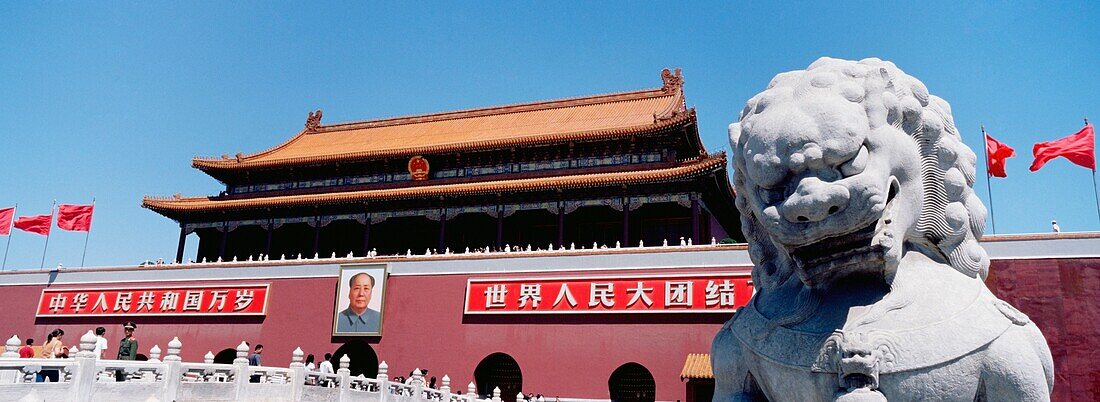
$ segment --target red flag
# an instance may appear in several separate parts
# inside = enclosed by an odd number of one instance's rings
[[[21,230],[42,235],[47,235],[49,234],[52,222],[52,215],[40,215],[36,216],[22,216],[15,220],[14,227]]]
[[[61,204],[58,209],[57,224],[60,229],[71,231],[90,231],[94,205],[79,205]]]
[[[0,209],[0,235],[10,235],[11,228],[12,224],[12,220],[14,216],[15,211],[14,207]]]
[[[1006,159],[1015,156],[1014,149],[1009,146],[998,141],[986,133],[985,138],[987,157],[987,172],[988,176],[1005,178],[1007,175],[1005,170],[1006,164]]]
[[[1033,150],[1035,159],[1030,168],[1031,172],[1038,171],[1048,161],[1059,156],[1063,156],[1073,163],[1096,171],[1094,130],[1092,124],[1087,124],[1084,128],[1074,134],[1058,140],[1034,144]]]

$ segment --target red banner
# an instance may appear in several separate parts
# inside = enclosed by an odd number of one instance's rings
[[[10,232],[15,211],[15,207],[10,207],[8,208],[0,208],[0,236],[10,235]]]
[[[94,205],[78,205],[62,204],[58,206],[57,223],[58,227],[64,230],[73,231],[90,231],[90,226],[92,221],[92,217],[94,209]]]
[[[598,277],[503,279],[469,279],[466,291],[465,314],[575,313],[695,313],[732,312],[747,303],[753,293],[750,274],[746,272],[721,274]]]
[[[1094,127],[1086,122],[1086,126],[1076,133],[1058,140],[1033,144],[1034,161],[1029,169],[1033,172],[1037,171],[1041,168],[1050,160],[1060,156],[1064,157],[1072,163],[1096,171]]]
[[[45,236],[49,234],[52,224],[53,214],[49,215],[23,216],[17,218],[14,223],[14,227],[21,230]]]
[[[266,315],[268,285],[229,285],[225,286],[136,288],[82,289],[46,289],[42,291],[36,314],[39,317],[78,316],[217,315]]]
[[[998,141],[988,134],[984,134],[985,136],[986,147],[987,175],[994,177],[1007,178],[1006,167],[1006,160],[1015,156],[1014,148]]]

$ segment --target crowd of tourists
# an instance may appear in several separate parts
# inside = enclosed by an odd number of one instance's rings
[[[53,359],[70,358],[70,350],[78,350],[77,346],[66,346],[63,342],[65,331],[59,328],[54,330],[47,334],[45,343],[36,347],[34,339],[28,337],[23,345],[18,351],[20,358],[36,358]],[[137,351],[138,345],[134,333],[137,325],[132,322],[127,322],[123,324],[125,335],[119,343],[118,354],[114,357],[118,360],[137,360],[138,356]],[[106,328],[98,327],[94,329],[96,339],[92,352],[96,358],[104,358],[109,348],[107,339],[105,338]],[[57,382],[59,378],[59,370],[41,370],[36,377],[36,382]]]

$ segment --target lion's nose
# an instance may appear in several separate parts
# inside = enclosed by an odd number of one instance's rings
[[[849,202],[849,191],[845,186],[824,182],[814,176],[802,180],[793,194],[779,206],[780,212],[787,221],[796,223],[817,222],[823,220],[829,216],[844,210]]]

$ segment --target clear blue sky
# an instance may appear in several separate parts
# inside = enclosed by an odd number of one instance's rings
[[[1063,137],[1079,129],[1086,114],[1100,121],[1100,10],[1093,1],[1071,4],[985,5],[974,2],[831,2],[776,5],[771,4],[644,2],[460,2],[404,4],[239,2],[1,2],[0,7],[0,150],[0,207],[18,203],[20,215],[49,213],[51,202],[86,203],[95,195],[97,207],[88,254],[88,265],[121,265],[174,255],[179,230],[175,223],[139,206],[142,195],[217,194],[221,184],[189,166],[192,156],[256,152],[279,143],[299,131],[309,110],[322,108],[325,123],[421,113],[660,86],[659,71],[665,67],[683,67],[688,104],[698,109],[701,135],[710,151],[728,148],[725,131],[745,102],[779,72],[804,68],[821,55],[853,59],[875,56],[891,60],[952,104],[957,125],[970,146],[981,150],[979,124],[1018,151],[1008,163],[1009,178],[992,182],[999,233],[1046,232],[1053,217],[1065,231],[1099,231],[1090,172],[1058,158],[1038,173],[1027,173],[1032,143]],[[45,265],[79,266],[84,234],[54,230]],[[44,237],[14,231],[7,268],[38,268]],[[988,205],[985,181],[977,189]],[[197,241],[192,236],[187,253],[192,257]]]

